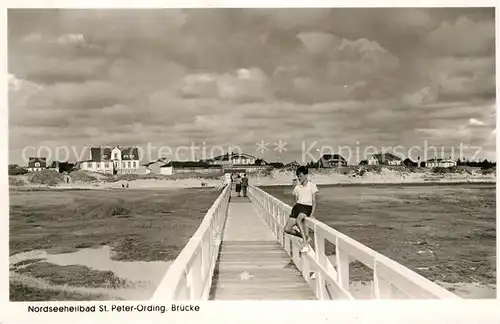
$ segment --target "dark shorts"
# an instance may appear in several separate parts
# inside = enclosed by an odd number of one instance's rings
[[[236,184],[236,192],[240,192],[241,190],[241,184]]]
[[[302,213],[306,215],[306,216],[310,216],[312,211],[312,206],[308,205],[299,204],[295,204],[291,211],[290,218],[297,218],[300,213]]]

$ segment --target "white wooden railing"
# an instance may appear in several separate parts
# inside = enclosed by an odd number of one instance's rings
[[[155,300],[207,300],[212,282],[212,278],[219,251],[223,228],[227,213],[231,187],[227,185],[208,211],[198,229],[178,256],[169,268],[166,274],[157,288],[152,298]]]
[[[376,299],[406,298],[423,299],[460,298],[454,294],[396,262],[315,219],[306,219],[305,226],[314,232],[314,248],[307,253],[300,253],[299,240],[291,235],[284,235],[283,229],[292,207],[267,193],[261,189],[251,185],[248,192],[249,199],[255,204],[276,237],[288,254],[292,257],[293,261],[320,300],[339,299],[356,299],[351,291],[349,275],[349,261],[358,261],[372,270],[373,274],[371,281],[371,298]],[[325,253],[325,240],[335,245],[335,259],[330,260]]]

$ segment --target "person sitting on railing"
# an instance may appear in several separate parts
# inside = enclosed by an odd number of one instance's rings
[[[285,233],[302,238],[302,245],[301,252],[305,253],[309,251],[308,240],[308,231],[306,231],[304,221],[306,217],[313,217],[316,207],[316,195],[319,190],[315,184],[309,181],[307,177],[308,173],[308,169],[304,166],[300,166],[296,171],[298,182],[293,191],[296,202],[292,209],[291,213],[284,228]],[[301,232],[298,232],[293,228],[296,224],[299,228]]]

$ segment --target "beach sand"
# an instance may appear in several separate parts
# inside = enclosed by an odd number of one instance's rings
[[[378,172],[365,172],[362,176],[353,171],[341,173],[337,170],[311,170],[309,177],[311,181],[319,185],[375,184],[407,184],[442,183],[496,183],[496,172],[484,175],[478,170],[468,173],[453,173],[439,174],[426,170],[415,172],[383,168]],[[181,188],[219,187],[223,181],[222,177],[219,179],[196,177],[180,179],[147,179],[121,180],[114,182],[109,182],[101,175],[97,175],[97,180],[92,182],[75,181],[70,183],[59,183],[49,187],[53,189],[121,189],[128,184],[130,189],[142,189]],[[294,172],[289,170],[273,170],[265,175],[255,174],[248,174],[250,184],[259,186],[290,185],[295,177]],[[10,176],[11,189],[28,188],[48,188],[49,185],[30,183],[26,174],[21,176]]]

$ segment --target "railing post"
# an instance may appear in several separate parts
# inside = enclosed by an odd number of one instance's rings
[[[374,260],[373,279],[373,296],[377,299],[390,299],[392,296],[392,285],[384,279],[383,278],[379,276],[378,269],[378,263],[376,259]]]
[[[211,256],[210,250],[211,240],[210,236],[212,235],[212,231],[205,232],[201,240],[201,250],[202,258],[201,271],[203,280],[209,280],[208,275],[209,277]]]
[[[349,255],[343,251],[341,248],[340,250],[339,246],[340,241],[337,235],[336,242],[336,258],[337,270],[338,280],[342,288],[347,289],[345,290],[349,291]]]
[[[194,259],[190,272],[189,270],[189,276],[191,277],[190,282],[190,300],[199,300],[201,296],[202,281],[201,280],[202,273],[201,272],[201,260],[200,255]],[[197,252],[199,253],[199,255],[201,254],[201,250]]]
[[[292,251],[292,257],[296,266],[297,266],[298,270],[302,272],[302,264],[300,261],[300,250],[298,244],[297,245],[294,241],[290,240],[291,247]]]
[[[274,233],[275,236],[278,241],[279,239],[280,226],[279,219],[280,211],[280,207],[276,201],[275,203],[275,211],[273,215]]]
[[[325,252],[325,241],[324,237],[316,225],[314,231],[315,256],[315,258],[319,264],[326,269],[327,259]],[[321,271],[316,271],[316,292],[317,296],[320,300],[324,300],[328,299],[328,294],[326,290],[326,286],[325,279]]]
[[[283,236],[284,244],[285,245],[283,245],[286,252],[287,252],[290,256],[292,252],[291,245],[291,241],[290,237],[288,237],[285,233]]]
[[[189,274],[185,271],[184,270],[182,279],[184,284],[185,285],[181,285],[180,290],[178,294],[173,296],[173,299],[176,300],[190,300],[190,293],[189,289],[190,285],[190,281],[188,275]]]

